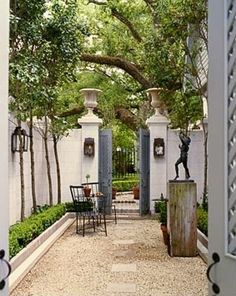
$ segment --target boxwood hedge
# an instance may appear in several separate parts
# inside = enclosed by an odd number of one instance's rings
[[[132,188],[138,184],[140,182],[136,179],[132,179],[128,180],[121,180],[113,181],[112,184],[113,187],[117,189],[116,190],[121,192],[128,191],[132,191]]]
[[[9,253],[11,259],[13,257],[21,250],[35,238],[41,234],[45,230],[64,215],[66,211],[65,205],[61,204],[51,207],[47,208],[43,211],[37,214],[34,214],[27,218],[22,222],[17,223],[11,226],[9,230]]]
[[[199,229],[200,230],[206,235],[208,235],[208,214],[206,210],[205,210],[200,206],[199,208],[198,206],[197,213],[197,226]]]

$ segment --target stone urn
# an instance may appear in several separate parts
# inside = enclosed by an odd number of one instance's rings
[[[88,109],[89,113],[93,113],[93,109],[96,108],[97,104],[97,98],[98,94],[102,92],[102,91],[98,89],[89,88],[85,88],[80,90],[80,92],[84,95],[85,99],[85,103],[84,104],[87,109]]]
[[[162,88],[150,88],[149,90],[148,88],[146,92],[151,96],[151,104],[152,106],[155,110],[155,116],[162,116],[159,111],[159,110],[161,107],[161,102],[159,98],[161,92],[162,94],[163,90]]]

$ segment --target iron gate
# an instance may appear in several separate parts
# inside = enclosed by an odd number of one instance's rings
[[[117,147],[113,152],[112,156],[113,168],[113,178],[122,178],[135,176],[137,172],[136,169],[136,162],[137,157],[135,149],[135,147],[131,148],[129,148]]]
[[[108,129],[106,130],[101,130],[99,136],[99,182],[101,187],[99,191],[103,192],[106,197],[106,204],[107,214],[111,214],[112,196],[112,130]]]
[[[150,210],[150,136],[149,131],[144,129],[140,129],[139,134],[139,147],[140,169],[140,214],[143,215],[149,214]]]

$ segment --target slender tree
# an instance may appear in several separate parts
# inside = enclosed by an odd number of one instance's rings
[[[30,145],[31,161],[32,183],[32,198],[33,208],[35,209],[37,203],[35,193],[34,160],[33,139],[33,116],[35,115],[39,118],[44,118],[46,123],[43,135],[46,157],[49,188],[49,199],[51,205],[53,200],[52,194],[49,157],[48,152],[48,142],[47,144],[49,126],[47,120],[53,112],[52,105],[52,101],[56,99],[56,89],[65,81],[74,79],[74,74],[80,47],[80,34],[81,29],[77,15],[77,0],[66,1],[54,0],[49,2],[45,0],[35,1],[24,0],[15,1],[11,0],[11,32],[10,73],[10,91],[14,101],[11,105],[16,114],[20,119],[25,120],[28,116],[30,119]]]
[[[34,149],[34,145],[33,128],[33,120],[32,109],[30,113],[29,127],[29,131],[30,147],[30,153],[31,171],[31,186],[32,196],[33,208],[33,212],[36,212],[37,206],[36,188],[35,183],[35,166]]]

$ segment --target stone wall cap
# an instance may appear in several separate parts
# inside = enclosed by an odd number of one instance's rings
[[[88,114],[84,116],[81,118],[79,118],[77,122],[80,124],[102,124],[103,121],[99,117],[92,113],[91,113],[89,114]]]
[[[155,115],[146,120],[146,124],[148,125],[155,124],[165,124],[167,125],[171,122],[164,116],[157,116]]]

